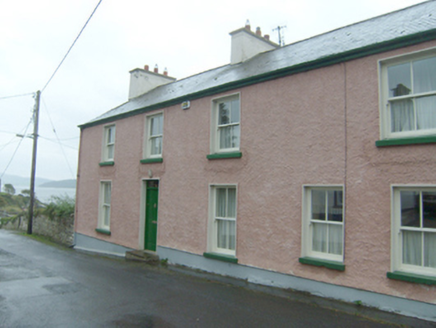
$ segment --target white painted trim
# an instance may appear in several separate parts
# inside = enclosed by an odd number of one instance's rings
[[[144,117],[145,122],[144,123],[143,149],[143,159],[158,158],[162,158],[163,156],[164,149],[163,145],[165,133],[164,129],[165,125],[165,119],[164,110],[160,110],[151,113],[147,113]],[[150,122],[150,118],[151,118],[158,115],[162,115],[162,149],[161,154],[157,155],[151,155],[150,153],[149,140]]]

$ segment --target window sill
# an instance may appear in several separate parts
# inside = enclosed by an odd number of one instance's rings
[[[142,164],[159,163],[162,163],[163,162],[163,158],[161,157],[159,158],[153,158],[141,159],[140,162]]]
[[[421,275],[416,274],[397,271],[393,271],[395,272],[387,272],[387,277],[390,279],[399,280],[414,283],[430,285],[436,285],[436,277]]]
[[[415,137],[405,138],[391,139],[379,140],[375,142],[376,147],[397,146],[406,145],[421,144],[436,143],[436,136],[425,136],[421,137]]]
[[[207,159],[211,160],[218,159],[236,158],[240,158],[242,157],[242,153],[240,152],[230,152],[226,153],[219,153],[211,154],[207,155]]]
[[[104,229],[96,228],[95,231],[102,234],[109,235],[110,237],[111,233],[109,230]]]
[[[224,255],[215,253],[209,253],[205,252],[204,254],[203,252],[203,256],[210,259],[220,260],[221,261],[233,263],[238,263],[238,259],[236,257],[228,255]]]
[[[114,161],[109,161],[105,162],[101,162],[100,161],[99,166],[114,166]]]
[[[314,266],[325,267],[329,269],[331,269],[341,271],[345,271],[345,265],[340,262],[326,260],[318,259],[307,257],[301,257],[303,258],[299,258],[299,262],[303,264],[314,265]]]

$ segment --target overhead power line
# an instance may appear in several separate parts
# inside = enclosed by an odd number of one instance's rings
[[[51,81],[61,66],[72,49],[79,38],[86,27],[88,23],[91,19],[99,6],[101,4],[102,0],[100,0],[94,9],[90,16],[74,41],[67,52],[58,66],[46,84],[42,89],[41,92],[43,92]]]
[[[23,94],[8,96],[0,97],[0,100],[12,98],[21,97],[25,96],[34,95],[34,93],[25,93],[27,94]]]

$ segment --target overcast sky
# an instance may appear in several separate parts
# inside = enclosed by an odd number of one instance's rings
[[[270,34],[272,41],[278,42],[277,32],[272,31],[276,26],[284,26],[284,42],[288,44],[344,26],[410,6],[424,1],[404,0],[225,0],[211,2],[202,0],[172,0],[168,1],[126,0],[103,0],[82,34],[56,75],[42,92],[38,146],[37,176],[55,180],[76,178],[80,129],[76,127],[127,101],[129,84],[129,70],[149,64],[151,69],[158,63],[160,73],[167,67],[170,76],[180,79],[209,69],[228,64],[230,60],[230,32],[244,26],[248,18],[254,31],[258,25],[264,34]],[[96,6],[100,0],[0,0],[0,178],[4,173],[30,177],[31,163],[32,139],[15,137],[24,133],[27,125],[27,134],[32,133],[34,126],[30,122],[35,101],[32,95],[4,99],[4,97],[33,93],[43,89]]]

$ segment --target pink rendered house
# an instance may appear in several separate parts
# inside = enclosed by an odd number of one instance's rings
[[[179,81],[148,67],[131,71],[129,101],[80,126],[81,130],[76,217],[76,248],[121,255],[130,250],[147,250],[172,263],[248,280],[255,283],[295,289],[436,321],[436,1],[427,2],[282,47],[247,26],[231,33],[231,63]]]

